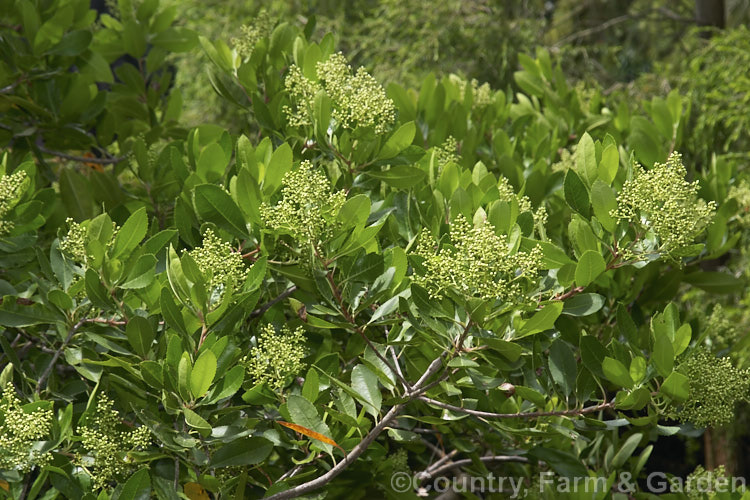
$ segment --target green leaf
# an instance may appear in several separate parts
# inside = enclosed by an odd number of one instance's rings
[[[151,497],[151,484],[148,466],[140,469],[136,472],[123,484],[122,489],[117,492],[112,496],[112,500],[149,500]]]
[[[41,324],[49,324],[64,319],[41,304],[35,304],[25,305],[18,302],[16,296],[6,295],[0,305],[0,326],[8,328],[21,328]]]
[[[190,374],[190,386],[191,392],[194,398],[200,398],[207,392],[213,382],[217,368],[217,361],[216,357],[212,351],[207,349],[199,356],[194,365]]]
[[[60,197],[66,209],[68,215],[78,222],[92,217],[93,213],[93,200],[92,191],[86,178],[71,168],[63,168],[59,180]]]
[[[382,171],[376,170],[365,172],[367,176],[380,180],[395,188],[402,189],[407,189],[415,186],[424,180],[426,175],[424,171],[416,167],[405,165],[398,165],[390,167],[388,170]]]
[[[211,434],[212,428],[210,424],[198,414],[192,410],[188,408],[182,408],[185,418],[186,423],[191,427],[197,429],[205,438]]]
[[[725,273],[712,271],[701,271],[684,275],[683,281],[711,293],[720,294],[726,294],[739,293],[743,291],[746,283],[741,279],[735,277]]]
[[[254,465],[263,462],[270,454],[273,448],[273,443],[265,438],[259,437],[245,437],[234,441],[219,448],[212,456],[210,460],[210,467],[215,468]]]
[[[584,179],[589,186],[593,184],[597,176],[596,148],[593,140],[589,134],[585,132],[578,143],[575,153],[575,159],[576,171],[580,177]]]
[[[605,298],[601,295],[594,293],[580,293],[570,298],[565,301],[562,313],[571,316],[586,316],[594,313],[600,310],[604,304]]]
[[[584,217],[588,219],[590,215],[590,208],[589,195],[586,187],[576,172],[571,169],[567,173],[564,180],[564,190],[565,200],[572,209]]]
[[[607,186],[611,185],[617,174],[619,165],[619,152],[617,146],[610,144],[603,149],[600,163],[597,170],[599,179],[603,181]]]
[[[138,260],[129,273],[124,283],[120,284],[118,288],[125,289],[141,289],[153,283],[155,279],[155,272],[157,261],[156,256],[149,254],[141,255]]]
[[[348,199],[340,209],[337,215],[337,219],[342,223],[344,227],[352,227],[359,228],[363,227],[367,220],[370,212],[371,204],[370,199],[365,195],[360,194]]]
[[[240,210],[229,194],[224,191],[221,187],[213,184],[202,184],[195,187],[194,196],[194,204],[197,215],[206,221],[215,223],[219,227],[231,233],[239,238],[246,238],[248,235],[245,221]]]
[[[281,184],[284,175],[292,169],[293,155],[291,147],[287,143],[283,143],[279,148],[274,151],[268,163],[263,181],[263,192],[265,196],[271,196]]]
[[[145,236],[148,228],[148,222],[146,208],[142,207],[134,212],[126,221],[116,234],[111,254],[113,258],[117,258],[133,251],[141,242]]]
[[[109,294],[101,282],[100,276],[97,272],[90,268],[86,270],[84,281],[86,294],[93,305],[104,310],[109,310],[112,306]]]
[[[675,358],[681,354],[685,351],[689,345],[692,336],[692,332],[690,324],[686,323],[679,328],[675,331],[673,345]]]
[[[616,222],[614,218],[610,215],[611,211],[617,208],[616,196],[614,190],[607,184],[598,179],[592,186],[591,195],[591,200],[596,217],[602,225],[608,232],[613,233],[615,228]]]
[[[364,365],[361,364],[354,367],[351,376],[351,381],[352,389],[360,396],[357,398],[367,403],[365,410],[376,418],[381,408],[382,396],[378,386],[378,380],[376,375]]]
[[[606,270],[606,264],[603,258],[599,252],[591,250],[587,250],[580,258],[575,270],[575,280],[577,285],[585,287],[589,285],[593,281],[602,273]]]
[[[611,467],[615,470],[621,468],[632,455],[636,448],[643,438],[643,434],[637,433],[629,437],[614,456],[611,463]]]
[[[128,341],[138,355],[145,358],[149,351],[155,337],[155,332],[152,327],[150,322],[145,318],[141,316],[132,316],[129,320],[126,326],[126,334]]]
[[[675,355],[673,346],[668,336],[655,334],[654,345],[652,355],[652,359],[657,370],[657,371],[661,376],[666,377],[672,372],[674,365],[674,361]]]
[[[605,357],[602,363],[602,369],[605,377],[614,383],[622,387],[630,389],[634,386],[634,383],[629,372],[621,362],[611,357]]]
[[[154,36],[151,40],[154,46],[162,48],[170,52],[185,52],[190,50],[196,46],[198,41],[196,33],[190,29],[179,27],[171,27]]]
[[[690,381],[688,377],[678,371],[673,372],[665,379],[660,388],[660,392],[666,395],[679,403],[687,400],[690,394]]]
[[[408,147],[414,139],[414,136],[417,132],[417,128],[414,122],[407,122],[400,126],[388,139],[379,152],[377,158],[379,160],[386,160],[395,156]]]
[[[563,306],[563,302],[552,302],[536,313],[527,321],[522,326],[516,333],[514,338],[517,339],[548,330],[553,328],[555,322],[562,312]]]
[[[646,375],[647,369],[646,359],[641,356],[637,356],[632,359],[629,371],[631,377],[634,382],[638,383],[642,382]]]
[[[565,396],[569,396],[575,387],[577,372],[577,365],[575,357],[572,350],[565,341],[558,339],[550,345],[549,354],[549,368],[553,379],[563,391]]]
[[[184,335],[188,333],[181,313],[173,298],[172,293],[169,288],[165,287],[161,291],[160,299],[159,303],[161,307],[162,313],[167,324],[178,332]]]
[[[329,427],[321,420],[317,410],[313,404],[302,396],[294,395],[290,395],[286,403],[288,411],[293,423],[314,431],[330,438],[331,434]],[[317,440],[311,440],[311,446],[322,449],[328,453],[332,453],[332,446]]]
[[[311,367],[307,372],[303,386],[302,390],[302,394],[306,399],[312,403],[314,403],[320,394],[319,377],[316,370]]]

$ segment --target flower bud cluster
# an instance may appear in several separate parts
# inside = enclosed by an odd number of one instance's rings
[[[53,413],[51,409],[37,408],[30,412],[24,411],[11,383],[8,383],[3,390],[0,406],[0,470],[7,470],[18,469],[22,472],[28,472],[33,466],[42,466],[49,462],[50,457],[48,453],[42,453],[38,450],[34,449],[34,445],[48,435],[52,427]]]
[[[273,25],[271,18],[266,9],[261,9],[255,18],[252,24],[241,26],[242,35],[238,38],[233,38],[231,41],[237,51],[243,58],[247,59],[251,57],[257,43],[261,40],[268,37],[272,31]]]
[[[141,426],[131,430],[120,430],[122,425],[119,413],[113,408],[114,402],[105,395],[100,395],[95,413],[87,423],[79,429],[82,445],[87,451],[87,455],[80,459],[81,464],[90,475],[95,489],[105,487],[110,481],[131,471],[133,465],[127,461],[127,453],[148,447],[151,441],[151,434],[147,427]]]
[[[416,253],[424,259],[423,265],[425,269],[425,275],[414,274],[412,278],[414,282],[426,288],[432,298],[442,298],[446,291],[451,291],[460,295],[488,300],[500,299],[505,302],[524,302],[528,300],[528,289],[537,281],[539,269],[542,263],[542,253],[540,248],[536,247],[530,252],[521,252],[510,249],[507,235],[496,235],[491,224],[472,227],[464,217],[459,215],[452,223],[450,229],[450,244],[445,244],[438,250],[438,243],[429,233],[423,234],[418,243]]]
[[[745,179],[738,184],[730,187],[727,198],[729,199],[733,198],[737,201],[738,207],[738,211],[736,215],[736,219],[743,228],[750,227],[750,184]]]
[[[332,115],[337,124],[344,128],[353,129],[360,127],[372,128],[377,134],[385,134],[395,122],[395,106],[392,100],[387,97],[381,85],[361,67],[353,75],[351,67],[341,52],[330,56],[328,60],[317,63],[316,71],[318,82],[312,82],[306,78],[298,67],[292,66],[285,81],[285,86],[296,109],[286,106],[284,110],[293,126],[310,126],[313,122],[314,97],[319,91],[323,90],[332,101]]]
[[[435,163],[437,166],[437,174],[439,175],[443,168],[449,163],[457,163],[461,160],[458,154],[458,143],[453,136],[449,136],[442,144],[434,148],[435,158]]]
[[[734,408],[737,403],[747,399],[750,388],[750,370],[740,370],[734,367],[728,357],[719,358],[704,349],[700,349],[679,365],[678,370],[687,376],[690,382],[689,397],[676,414],[677,418],[684,422],[690,422],[699,427],[716,426],[730,423],[734,418]]]
[[[715,304],[710,315],[706,319],[706,323],[705,330],[709,332],[708,339],[714,348],[727,348],[732,346],[738,338],[740,334],[735,322],[729,316],[724,309],[721,304]]]
[[[272,390],[279,391],[285,386],[288,378],[298,374],[306,365],[301,361],[306,355],[306,350],[304,344],[306,340],[304,330],[301,326],[292,332],[286,324],[278,334],[272,324],[268,324],[260,333],[257,339],[257,346],[252,348],[250,355],[242,359],[242,363],[256,384],[265,382]]]
[[[725,467],[721,465],[708,472],[703,466],[698,465],[694,471],[687,476],[684,489],[687,494],[688,499],[693,500],[715,499],[717,491],[721,491],[728,483],[728,479],[726,475]]]
[[[231,245],[221,240],[211,229],[207,229],[204,234],[202,246],[196,248],[189,252],[203,275],[209,278],[208,289],[212,297],[212,302],[218,301],[223,294],[226,284],[231,281],[233,285],[233,293],[240,291],[246,281],[249,270],[245,265],[240,253],[233,250]]]
[[[20,170],[12,174],[0,176],[0,235],[8,234],[12,230],[14,226],[13,222],[9,220],[5,220],[6,215],[13,208],[20,198],[25,186],[26,171]]]
[[[656,252],[669,257],[692,243],[711,221],[714,215],[716,204],[712,201],[707,203],[696,195],[699,188],[697,181],[690,183],[685,180],[686,170],[678,153],[672,153],[665,164],[655,164],[651,170],[646,170],[640,165],[635,165],[633,179],[626,181],[617,199],[618,207],[610,214],[621,221],[626,221],[633,225],[639,237],[655,236],[658,240]],[[631,249],[627,258],[639,258],[641,252]]]
[[[283,177],[282,200],[273,207],[264,203],[260,208],[261,217],[266,225],[271,228],[289,234],[300,243],[308,243],[316,246],[319,241],[328,238],[337,225],[336,216],[346,200],[346,193],[342,191],[332,192],[330,184],[324,173],[319,170],[315,170],[311,162],[305,160],[300,164],[299,168],[288,173]]]
[[[87,228],[76,222],[71,218],[67,218],[66,223],[69,229],[65,237],[60,240],[59,247],[60,251],[69,255],[77,262],[86,262],[86,252]]]
[[[456,84],[462,99],[465,94],[467,86],[471,87],[473,100],[472,109],[474,111],[479,111],[491,105],[493,97],[491,88],[489,84],[485,83],[480,86],[478,81],[475,79],[468,81],[454,75],[451,75],[452,79]]]

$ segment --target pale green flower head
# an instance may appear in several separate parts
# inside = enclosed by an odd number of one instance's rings
[[[258,42],[263,39],[268,37],[271,33],[273,26],[273,22],[266,9],[261,9],[251,24],[242,26],[241,29],[242,36],[232,39],[232,43],[237,51],[243,58],[247,59],[251,57]]]
[[[649,255],[659,254],[673,259],[680,250],[692,244],[712,220],[716,209],[715,201],[706,202],[698,197],[698,181],[690,183],[685,180],[687,172],[678,153],[673,153],[665,164],[655,164],[652,169],[646,170],[640,165],[635,166],[632,179],[626,181],[617,199],[618,208],[612,211],[611,215],[620,221],[626,221],[634,227],[638,238],[646,238],[652,234],[657,240],[654,248],[642,248],[639,240],[626,251],[626,257],[647,260]]]
[[[332,192],[331,185],[323,172],[314,168],[311,162],[305,160],[300,164],[299,168],[288,173],[283,177],[282,199],[274,206],[263,204],[260,209],[261,217],[268,227],[289,234],[301,244],[310,244],[315,245],[331,236],[333,230],[337,227],[336,216],[346,200],[345,191]]]
[[[732,483],[727,477],[724,465],[721,465],[708,472],[703,466],[698,465],[692,473],[687,476],[685,483],[685,490],[689,500],[701,500],[718,498],[716,493],[720,491],[726,491],[727,485]]]
[[[82,446],[88,452],[79,459],[80,465],[90,474],[95,489],[106,487],[109,482],[132,471],[133,465],[127,461],[125,453],[143,449],[149,446],[151,439],[150,431],[144,425],[131,430],[121,430],[123,424],[119,413],[115,410],[113,401],[105,395],[100,395],[98,400],[95,414],[85,425],[79,428]]]
[[[265,382],[273,391],[280,391],[286,384],[289,378],[295,376],[303,370],[306,364],[301,361],[306,355],[306,350],[304,344],[306,339],[304,330],[301,326],[292,332],[286,324],[279,333],[272,325],[268,324],[260,333],[257,338],[257,346],[252,348],[249,356],[243,358],[242,362],[250,376],[256,384]]]
[[[376,80],[361,67],[354,74],[343,53],[332,54],[327,61],[318,62],[316,70],[318,81],[314,82],[305,77],[299,67],[295,66],[290,67],[285,82],[285,87],[290,96],[293,106],[285,106],[284,110],[291,126],[310,126],[313,122],[314,99],[318,92],[323,91],[330,98],[332,107],[332,116],[337,125],[350,130],[360,127],[371,127],[377,134],[384,134],[395,124],[395,106],[392,100],[387,97],[384,89]]]
[[[684,422],[690,422],[699,427],[718,426],[732,422],[734,418],[734,408],[738,402],[747,400],[750,389],[750,370],[740,370],[734,367],[728,357],[719,358],[704,349],[699,349],[696,353],[680,364],[677,370],[687,376],[690,381],[689,398],[676,413],[675,417]]]
[[[11,383],[8,383],[3,390],[2,397],[0,401],[0,470],[10,470],[17,469],[23,472],[28,472],[33,466],[43,466],[49,462],[50,457],[48,453],[42,453],[33,447],[37,442],[45,439],[49,434],[52,427],[53,413],[51,409],[37,408],[30,412],[24,411]]]
[[[487,300],[499,299],[504,302],[527,302],[529,298],[528,293],[538,280],[538,271],[542,263],[542,253],[540,248],[536,247],[529,253],[512,250],[509,246],[507,235],[496,235],[492,225],[488,223],[478,226],[472,227],[464,217],[459,215],[450,225],[450,244],[445,244],[438,250],[438,243],[428,232],[420,238],[416,253],[423,258],[424,275],[415,274],[411,277],[415,283],[427,289],[431,297],[442,298],[446,292],[450,291],[464,297],[477,297]]]
[[[21,170],[9,175],[0,175],[0,236],[7,234],[13,229],[14,225],[12,221],[5,219],[6,215],[12,210],[19,200],[25,189],[27,176],[25,171]]]
[[[77,262],[86,262],[86,252],[87,228],[76,222],[71,218],[67,218],[66,222],[68,226],[68,231],[65,237],[60,240],[59,247],[60,251],[69,255]]]
[[[743,228],[750,227],[750,183],[743,179],[739,184],[730,187],[727,198],[729,199],[734,198],[738,204],[738,212],[736,215],[736,219]]]
[[[234,250],[230,244],[225,242],[220,238],[210,228],[205,231],[202,246],[195,248],[188,253],[194,259],[201,273],[209,278],[207,290],[211,296],[211,303],[218,302],[223,295],[226,285],[230,280],[233,284],[233,293],[240,292],[246,280],[249,270],[245,264],[240,253]]]

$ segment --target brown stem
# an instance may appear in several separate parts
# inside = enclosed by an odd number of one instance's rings
[[[445,403],[423,396],[418,396],[418,399],[427,403],[447,410],[459,412],[479,417],[488,418],[536,418],[548,416],[577,416],[597,412],[606,409],[614,408],[615,402],[605,402],[597,405],[579,409],[541,412],[513,413],[497,413],[473,410],[452,405]]]
[[[86,163],[102,164],[103,165],[120,163],[126,159],[126,157],[100,158],[94,157],[88,157],[72,155],[65,153],[49,149],[40,145],[36,145],[41,152],[72,161],[76,161]]]

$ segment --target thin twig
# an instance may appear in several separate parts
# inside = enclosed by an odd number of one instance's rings
[[[449,470],[473,464],[473,459],[462,459],[444,465],[432,470],[420,472],[417,476],[420,480],[426,480],[440,475]],[[526,457],[509,455],[497,455],[493,456],[478,457],[481,462],[511,462],[528,463],[529,461]]]
[[[36,391],[36,395],[40,394],[42,389],[45,385],[47,380],[51,373],[56,363],[63,351],[79,328],[88,321],[85,319],[81,319],[72,327],[63,343],[55,353],[47,367],[40,377],[37,384]]]
[[[269,309],[279,302],[285,299],[295,292],[296,292],[298,288],[295,284],[287,289],[278,296],[274,298],[262,305],[257,308],[251,312],[249,317],[252,319],[261,316]]]
[[[36,145],[41,152],[72,161],[76,161],[84,163],[102,164],[103,165],[120,163],[126,159],[126,157],[103,158],[79,156],[73,155],[49,149],[40,145]]]
[[[555,411],[516,413],[495,413],[468,409],[441,402],[424,396],[418,396],[418,399],[427,403],[447,410],[459,412],[479,417],[488,418],[535,418],[549,416],[577,416],[613,408],[615,404],[614,402],[605,402],[598,405],[577,409]]]

